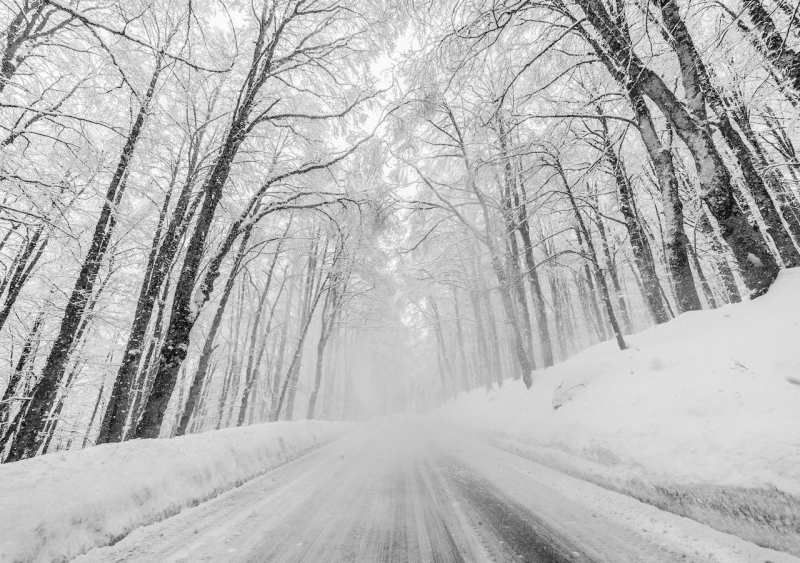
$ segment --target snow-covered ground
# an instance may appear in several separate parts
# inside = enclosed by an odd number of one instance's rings
[[[100,446],[80,451],[54,454],[0,466],[0,562],[66,561],[94,547],[111,544],[138,527],[161,520],[239,485],[289,461],[309,450],[332,440],[352,428],[352,424],[314,421],[272,423],[218,431],[166,440],[140,440]]]
[[[268,474],[159,523],[136,530],[113,546],[94,550],[76,559],[74,563],[184,563],[200,561],[231,563],[305,563],[442,562],[485,563],[492,561],[563,561],[609,563],[800,563],[799,558],[764,548],[579,479],[422,420],[396,416],[360,424],[358,430]]]
[[[664,325],[627,337],[629,349],[621,352],[613,341],[599,344],[554,367],[534,373],[534,386],[527,392],[521,381],[507,381],[501,390],[475,390],[438,409],[433,417],[486,434],[494,443],[561,470],[764,545],[800,555],[800,268],[784,271],[768,294],[755,300],[710,311],[687,313]]]

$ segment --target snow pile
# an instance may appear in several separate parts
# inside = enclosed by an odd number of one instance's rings
[[[53,454],[0,466],[0,562],[66,561],[94,547],[114,543],[137,527],[161,520],[219,494],[287,462],[318,446],[337,438],[352,428],[352,424],[315,421],[270,423],[187,436],[166,440],[140,440],[100,446],[80,451]]]
[[[755,300],[710,311],[686,313],[671,322],[626,338],[630,349],[620,352],[613,341],[599,344],[554,367],[535,373],[533,389],[526,391],[521,381],[506,382],[501,390],[476,390],[436,410],[434,417],[484,433],[497,444],[548,465],[768,547],[785,550],[800,556],[800,268],[784,271],[768,294]]]

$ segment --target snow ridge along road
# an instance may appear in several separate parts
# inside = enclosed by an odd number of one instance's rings
[[[487,561],[644,563],[690,561],[799,563],[800,559],[755,545],[559,473],[509,453],[429,425],[426,421],[396,418],[365,424],[363,428],[227,493],[162,522],[136,530],[114,546],[94,550],[76,559],[75,563],[228,561],[233,562],[478,562]]]
[[[0,466],[0,563],[14,562],[37,563],[66,561],[95,547],[110,545],[139,527],[159,521],[238,486],[337,438],[354,427],[352,423],[313,421],[262,424],[221,430],[166,440],[138,440],[43,456]]]
[[[626,337],[630,348],[621,352],[612,341],[602,342],[554,366],[535,371],[530,391],[521,381],[506,380],[501,389],[476,389],[440,406],[431,417],[464,429],[471,429],[501,447],[551,467],[754,542],[800,556],[800,385],[796,382],[800,369],[800,268],[783,271],[768,293],[760,298],[714,309],[685,313],[666,323]]]

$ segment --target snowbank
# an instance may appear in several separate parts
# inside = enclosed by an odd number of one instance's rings
[[[313,421],[271,423],[162,440],[142,440],[99,446],[84,450],[49,455],[0,466],[0,562],[66,561],[94,547],[114,543],[136,528],[169,517],[186,507],[193,506],[298,457],[310,449],[335,439],[351,428],[351,424]]]
[[[474,391],[436,410],[434,417],[487,434],[494,443],[542,463],[766,546],[800,555],[800,268],[784,271],[767,295],[755,300],[710,311],[686,313],[671,322],[628,337],[629,350],[619,351],[614,342],[601,343],[554,367],[534,373],[534,387],[528,392],[520,381],[509,382],[488,395],[482,390]]]

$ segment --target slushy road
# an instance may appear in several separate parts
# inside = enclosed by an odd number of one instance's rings
[[[709,561],[713,559],[684,550],[666,537],[662,542],[621,521],[605,518],[595,509],[569,497],[536,476],[543,470],[539,465],[489,445],[412,421],[396,421],[369,425],[220,496],[159,523],[136,530],[114,546],[96,549],[78,558],[77,562],[304,562],[392,562],[598,562],[625,563]]]

